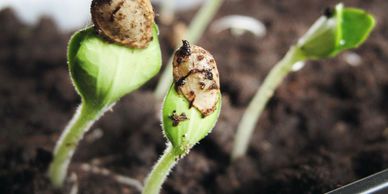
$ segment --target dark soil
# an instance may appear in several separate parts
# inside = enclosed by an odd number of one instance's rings
[[[200,41],[200,45],[212,52],[217,60],[220,73],[224,98],[222,114],[214,131],[198,145],[174,169],[164,187],[163,193],[176,194],[231,193],[323,193],[388,167],[388,64],[388,23],[388,1],[378,0],[363,0],[345,1],[346,4],[363,8],[373,13],[378,21],[378,26],[365,45],[353,51],[362,57],[362,63],[358,66],[349,66],[342,55],[332,59],[319,62],[309,62],[304,69],[289,76],[278,90],[266,109],[253,136],[247,156],[233,163],[228,162],[235,129],[245,107],[271,67],[284,55],[288,48],[308,28],[327,6],[334,5],[337,1],[303,0],[284,1],[272,0],[246,0],[242,1],[226,1],[216,18],[231,14],[249,15],[265,22],[268,32],[265,38],[257,38],[249,34],[234,38],[228,31],[218,34],[207,32]],[[79,98],[72,87],[67,70],[65,54],[67,41],[70,35],[61,33],[49,19],[44,19],[36,26],[27,26],[19,22],[11,10],[2,10],[0,17],[0,192],[5,194],[22,193],[30,194],[69,193],[77,179],[80,194],[118,193],[138,193],[135,188],[118,183],[109,176],[86,171],[82,164],[91,164],[142,181],[163,151],[165,144],[158,118],[160,103],[153,98],[152,91],[156,84],[156,77],[140,90],[124,98],[94,126],[79,146],[71,165],[69,174],[72,178],[62,190],[55,190],[50,186],[45,174],[55,142],[79,103]],[[161,26],[161,36],[165,61],[172,50],[168,43],[169,27]],[[179,16],[177,20],[187,22],[194,12]]]

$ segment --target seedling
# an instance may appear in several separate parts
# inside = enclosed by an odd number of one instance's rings
[[[186,40],[183,45],[175,53],[173,61],[173,73],[174,81],[164,101],[162,112],[162,125],[164,133],[168,141],[166,150],[154,167],[147,179],[144,187],[143,194],[156,194],[160,192],[161,187],[171,170],[178,160],[182,158],[189,153],[190,149],[209,133],[210,133],[216,122],[220,113],[221,107],[221,97],[218,72],[215,61],[211,54],[202,48],[194,45],[190,45]]]
[[[157,74],[161,66],[161,53],[158,38],[158,30],[153,20],[153,13],[151,5],[148,0],[125,1],[111,1],[111,5],[108,1],[102,0],[94,0],[92,3],[92,15],[95,26],[84,29],[74,34],[69,43],[67,55],[70,75],[76,90],[81,98],[81,104],[70,122],[66,127],[55,147],[53,160],[49,168],[49,177],[54,186],[60,187],[63,183],[67,173],[67,169],[73,154],[79,142],[92,125],[123,96],[138,88],[155,75]],[[129,22],[133,24],[132,29],[125,26]],[[137,9],[137,13],[132,11]]]
[[[216,13],[219,8],[221,7],[223,0],[210,0],[203,4],[203,5],[196,15],[191,23],[187,32],[184,36],[184,40],[185,39],[194,44],[198,41],[206,29],[206,28]],[[155,98],[162,99],[168,91],[170,86],[173,82],[172,71],[172,66],[170,65],[173,61],[173,55],[168,61],[165,69],[161,75],[160,79],[156,88],[154,92]]]
[[[249,141],[258,120],[266,104],[273,94],[275,90],[286,76],[292,69],[293,65],[299,62],[309,60],[318,60],[333,57],[345,50],[356,48],[362,44],[367,38],[375,25],[375,19],[369,14],[362,10],[354,8],[344,8],[343,4],[339,4],[333,9],[327,9],[324,13],[312,26],[302,38],[300,38],[296,45],[292,46],[283,59],[277,64],[274,67],[264,81],[262,85],[253,98],[244,114],[238,127],[233,149],[232,158],[235,159],[245,155]]]

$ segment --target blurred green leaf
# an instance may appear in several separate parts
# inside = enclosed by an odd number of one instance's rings
[[[361,9],[351,8],[344,8],[342,4],[338,4],[335,8],[333,16],[321,16],[308,31],[299,41],[297,46],[302,50],[307,59],[319,59],[333,57],[345,50],[355,48],[361,45],[368,37],[375,25],[375,21],[374,17]]]
[[[346,49],[356,48],[362,44],[368,37],[375,25],[375,19],[371,15],[364,11],[359,9],[351,8],[344,8],[342,12],[337,16],[341,21],[341,26],[337,28],[341,31],[338,34],[336,53],[340,52]]]
[[[77,32],[71,39],[68,50],[69,67],[71,76],[77,90],[85,104],[99,109],[113,104],[123,96],[138,88],[158,73],[161,66],[161,53],[157,33],[157,26],[155,25],[153,29],[153,40],[147,48],[143,49],[134,49],[108,42],[99,36],[92,27]]]

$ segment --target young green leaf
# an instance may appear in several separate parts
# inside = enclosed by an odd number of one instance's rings
[[[157,26],[153,26],[153,40],[146,49],[140,49],[130,48],[107,42],[96,33],[93,28],[88,28],[77,33],[74,36],[70,41],[68,53],[69,67],[72,79],[78,92],[82,98],[83,103],[94,107],[98,109],[104,107],[109,106],[114,103],[120,98],[141,86],[159,72],[161,65],[161,53],[157,35],[158,31]]]
[[[362,44],[367,38],[374,27],[376,23],[374,17],[369,14],[363,10],[352,8],[344,8],[341,15],[342,20],[340,29],[341,31],[340,36],[337,41],[339,45],[337,48],[336,53],[338,53],[346,49],[356,48]]]
[[[215,125],[221,110],[221,95],[219,92],[217,95],[217,104],[214,112],[207,117],[203,117],[202,113],[197,109],[193,107],[190,107],[190,102],[181,94],[176,91],[174,86],[172,86],[169,91],[164,101],[162,113],[162,124],[165,135],[172,144],[174,148],[179,150],[181,154],[187,153],[189,149],[210,133]]]
[[[307,59],[319,59],[333,57],[339,53],[347,49],[356,48],[366,40],[375,25],[374,17],[362,10],[354,8],[344,8],[342,4],[338,4],[333,10],[329,9],[324,15],[320,17],[303,37],[299,41],[297,45],[304,53]]]

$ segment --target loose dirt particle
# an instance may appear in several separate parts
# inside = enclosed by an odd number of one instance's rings
[[[174,127],[178,126],[180,122],[187,120],[188,120],[188,118],[185,113],[181,113],[179,116],[176,112],[177,111],[173,111],[172,115],[169,118],[173,121],[173,125]]]

